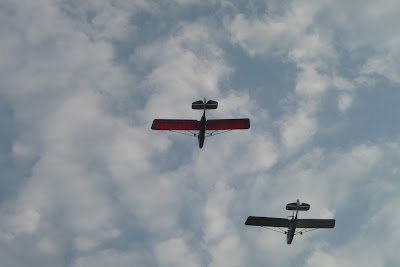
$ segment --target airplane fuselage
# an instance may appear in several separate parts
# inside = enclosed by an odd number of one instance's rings
[[[297,210],[296,212],[296,216],[292,219],[290,224],[288,228],[287,235],[287,244],[291,244],[293,240],[295,233],[297,225]]]
[[[200,128],[197,138],[198,136],[198,140],[199,148],[202,148],[204,144],[205,136],[206,126],[206,122],[205,109],[202,116],[202,117],[200,121]]]

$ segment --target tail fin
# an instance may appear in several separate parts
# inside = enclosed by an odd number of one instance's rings
[[[291,210],[308,211],[310,209],[310,205],[306,203],[301,203],[301,204],[298,202],[293,202],[295,203],[290,203],[286,205],[286,210]]]
[[[206,103],[202,100],[199,100],[192,103],[192,109],[198,110],[209,109],[217,109],[218,105],[218,102],[212,100],[208,100]]]

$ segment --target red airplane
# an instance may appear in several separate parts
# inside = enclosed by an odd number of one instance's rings
[[[192,109],[198,110],[201,109],[203,110],[203,114],[200,121],[195,120],[173,119],[154,119],[152,125],[151,130],[165,130],[174,131],[183,134],[193,136],[197,136],[198,140],[199,148],[202,148],[206,137],[222,133],[221,131],[226,131],[240,129],[250,129],[250,122],[249,118],[233,119],[229,119],[207,120],[205,115],[206,109],[217,109],[218,105],[218,102],[211,100],[206,101],[205,97],[203,102],[203,100],[196,101],[192,103]],[[196,133],[190,132],[192,131],[199,131]]]

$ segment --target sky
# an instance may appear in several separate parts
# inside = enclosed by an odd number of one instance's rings
[[[354,266],[379,267],[400,265],[399,195],[400,129],[398,122],[400,94],[400,59],[399,1],[344,0],[231,0],[63,0],[0,0],[0,213],[0,255],[2,266],[63,267],[103,266],[206,267],[272,266],[341,267]],[[207,113],[209,119],[250,117],[252,128],[207,138],[203,149],[199,149],[195,138],[149,129],[154,118],[200,119],[201,112],[191,109],[191,102],[205,98],[219,101],[219,108]],[[244,226],[247,216],[284,217],[290,215],[284,207],[297,199],[311,205],[310,211],[300,213],[301,218],[336,218],[336,227],[331,230],[321,230],[295,237],[291,246],[287,245],[285,236],[262,228]]]

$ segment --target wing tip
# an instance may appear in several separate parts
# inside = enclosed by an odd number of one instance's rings
[[[152,123],[151,128],[153,130],[157,130],[156,127],[157,119],[154,119]]]
[[[248,118],[241,118],[243,119],[239,119],[237,120],[242,120],[243,122],[243,129],[249,129],[250,127],[250,119]]]
[[[250,127],[250,119],[249,118],[245,118],[246,123],[246,127],[248,127],[245,129],[249,129]]]
[[[240,120],[243,121],[243,129],[249,129],[250,127],[250,119],[248,118],[243,118],[239,119],[236,120]]]

